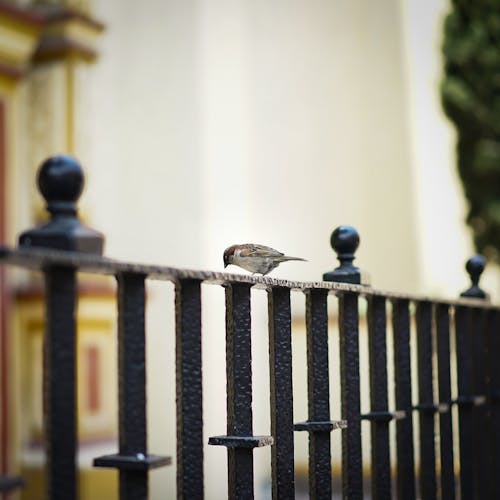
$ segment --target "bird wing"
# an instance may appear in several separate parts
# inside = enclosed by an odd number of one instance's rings
[[[270,247],[262,245],[256,244],[246,244],[241,246],[240,255],[242,257],[280,257],[284,255],[284,254]]]

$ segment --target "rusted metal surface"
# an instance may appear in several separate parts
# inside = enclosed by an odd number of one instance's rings
[[[436,304],[434,312],[435,316],[437,353],[438,385],[438,396],[439,400],[442,404],[447,406],[448,411],[440,412],[439,416],[440,456],[441,466],[440,470],[441,482],[441,492],[443,500],[451,500],[455,499],[456,490],[455,485],[454,458],[454,454],[449,451],[453,449],[453,434],[451,404],[452,397],[450,351],[450,306],[443,304]]]
[[[177,409],[177,498],[186,500],[195,499],[202,499],[204,495],[203,408],[202,351],[201,294],[201,281],[194,279],[184,279],[177,282],[175,303],[176,311],[176,387]]]
[[[439,408],[434,404],[433,383],[433,339],[432,316],[432,304],[428,302],[419,302],[416,304],[417,348],[418,382],[418,411],[420,459],[420,490],[422,498],[430,499],[437,499],[436,457],[435,448],[435,414]]]
[[[77,437],[76,390],[76,323],[75,319],[76,297],[76,276],[75,269],[70,267],[53,266],[45,270],[46,302],[46,320],[44,340],[44,365],[43,376],[45,441],[47,464],[46,497],[55,500],[69,500],[76,499],[78,489],[76,467]]]
[[[331,467],[331,445],[330,432],[336,428],[340,428],[339,424],[330,421],[329,363],[328,348],[327,290],[307,290],[306,295],[307,360],[308,370],[308,421],[302,424],[302,427],[295,425],[295,430],[307,430],[309,434],[309,493],[312,498],[321,499],[331,499],[332,494]]]
[[[430,296],[421,294],[403,293],[387,291],[365,286],[323,281],[296,281],[267,277],[200,270],[192,270],[165,266],[134,263],[121,261],[82,253],[33,248],[29,249],[14,249],[0,245],[0,262],[35,270],[40,270],[48,266],[57,265],[76,267],[82,272],[109,275],[114,275],[118,273],[130,273],[143,274],[150,279],[169,281],[175,282],[179,280],[188,279],[200,280],[207,284],[244,283],[250,284],[259,289],[268,289],[272,287],[282,287],[292,290],[323,289],[335,294],[350,292],[363,296],[379,296],[391,299],[404,299],[408,300],[438,302],[444,304],[470,306],[496,310],[498,306],[485,301],[471,298],[449,299]]]
[[[273,500],[291,500],[295,498],[294,468],[294,445],[292,373],[291,317],[290,290],[284,287],[273,287],[268,293],[269,340],[271,434],[275,440],[271,452],[272,480],[272,494]]]
[[[382,297],[370,297],[368,303],[368,324],[369,346],[371,415],[378,414],[393,416],[388,411],[388,386],[387,363],[387,326],[386,299]],[[372,495],[375,500],[390,499],[392,490],[391,479],[390,451],[389,438],[389,423],[392,418],[373,418],[371,425],[371,467]]]
[[[393,300],[392,320],[393,327],[395,390],[395,403],[398,410],[406,412],[406,418],[396,421],[396,448],[397,490],[397,498],[412,500],[416,499],[415,486],[415,466],[414,443],[412,412],[412,391],[410,339],[410,314],[408,300]]]
[[[227,390],[227,436],[214,436],[209,439],[209,444],[228,447],[228,499],[254,499],[254,483],[253,448],[273,445],[274,439],[270,436],[253,436],[252,387],[251,326],[251,285],[234,283],[226,286],[225,290],[226,304],[226,368]]]
[[[170,458],[147,454],[146,382],[145,293],[144,274],[121,274],[117,277],[118,285],[118,363],[119,385],[119,454],[100,457],[94,460],[94,466],[115,468],[119,470],[119,478],[120,498],[126,500],[139,500],[148,497],[148,470],[170,464]]]
[[[361,499],[363,495],[362,468],[361,437],[360,392],[359,357],[359,325],[358,296],[350,292],[341,296],[339,300],[339,328],[341,376],[341,400],[342,418],[347,420],[347,427],[342,436],[342,471],[343,493],[345,497],[354,500]]]

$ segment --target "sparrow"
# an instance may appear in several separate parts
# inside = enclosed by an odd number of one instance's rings
[[[306,259],[295,257],[287,256],[280,252],[270,247],[257,244],[242,244],[238,245],[233,245],[225,249],[223,259],[225,268],[230,264],[236,265],[250,272],[265,275],[274,269],[282,262],[295,260],[298,261],[306,261]]]

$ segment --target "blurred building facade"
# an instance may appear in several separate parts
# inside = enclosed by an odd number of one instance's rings
[[[357,264],[369,273],[374,287],[455,297],[468,284],[462,266],[472,252],[471,239],[463,221],[466,209],[454,164],[454,133],[440,109],[438,86],[441,76],[441,25],[449,5],[446,0],[273,0],[110,0],[0,3],[0,96],[2,239],[14,246],[18,232],[36,223],[44,209],[34,189],[35,168],[46,156],[66,151],[82,160],[89,181],[80,206],[87,222],[105,234],[107,256],[182,267],[222,269],[222,250],[232,243],[260,242],[309,260],[280,267],[273,275],[314,281],[337,264],[328,242],[331,230],[341,224],[353,224],[362,235]],[[150,363],[149,406],[151,452],[175,455],[174,371],[172,289],[168,287],[150,289],[148,352]],[[113,295],[102,292],[112,285],[91,283],[87,288],[89,307],[82,306],[82,330],[101,347],[90,341],[87,362],[96,365],[95,352],[102,352],[99,389],[88,402],[114,400],[112,375],[104,375],[113,364]],[[210,332],[204,345],[207,437],[224,431],[223,318],[214,313],[204,319]],[[4,324],[2,351],[17,366],[11,393],[3,398],[3,428],[17,429],[2,457],[12,456],[11,469],[18,465],[25,435],[18,417],[25,403],[14,394],[27,377],[24,344],[8,336]],[[15,292],[8,308],[17,329],[40,305],[30,306],[30,277],[13,275],[1,286]],[[207,448],[207,498],[221,498],[224,493],[224,450]],[[264,333],[255,339],[255,377],[265,388],[265,316],[257,296],[254,328]],[[175,468],[152,473],[153,491],[159,498],[173,488]],[[298,374],[303,340],[303,307],[297,302],[294,308]],[[267,408],[256,393],[256,431],[266,435]],[[489,270],[483,286],[498,298],[496,269]],[[204,299],[215,311],[222,298],[206,292]],[[257,480],[265,484],[264,459],[256,464]],[[115,403],[109,404],[106,411],[113,415]],[[293,380],[305,388],[305,378]]]

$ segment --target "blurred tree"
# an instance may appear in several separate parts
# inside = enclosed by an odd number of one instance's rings
[[[444,28],[445,32],[443,50],[445,62],[445,75],[441,87],[441,97],[446,114],[454,123],[458,132],[457,153],[458,168],[470,209],[466,220],[474,232],[474,240],[477,250],[486,254],[497,254],[500,250],[500,0],[452,0],[452,11],[446,18]]]

